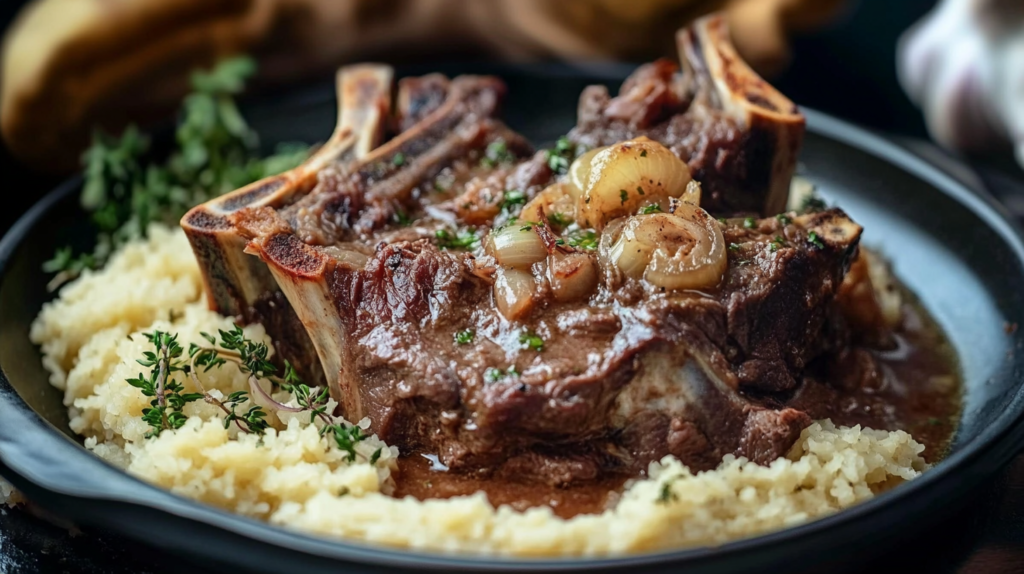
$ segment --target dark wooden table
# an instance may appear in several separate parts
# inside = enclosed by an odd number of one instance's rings
[[[978,574],[1024,572],[1024,454],[1020,454],[1008,467],[971,495],[965,506],[945,521],[927,525],[912,537],[900,541],[897,552],[879,559],[869,570],[876,572],[911,572]],[[23,509],[2,509],[0,513],[0,574],[29,572],[91,574],[161,574],[182,572],[201,573],[209,571],[200,565],[190,564],[142,544],[103,532],[57,526]],[[970,168],[947,157],[930,145],[911,140],[902,142],[924,156],[929,157],[970,186],[989,190],[1024,221],[1024,175],[1007,157],[985,160]],[[8,181],[12,189],[24,189],[22,198],[39,197],[30,191],[49,188],[54,182],[21,174],[16,181]],[[11,209],[0,211],[0,229],[6,229],[29,202],[15,198]],[[15,173],[10,161],[0,149],[0,173]],[[836,574],[834,567],[828,574]]]

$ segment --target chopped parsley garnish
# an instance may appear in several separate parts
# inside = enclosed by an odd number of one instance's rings
[[[775,216],[777,220],[783,224],[784,225],[789,225],[791,222],[791,218],[785,213],[780,213]]]
[[[544,341],[540,336],[535,333],[529,332],[523,332],[519,338],[519,343],[526,348],[539,352],[543,351],[544,345]]]
[[[656,503],[661,504],[667,504],[679,499],[672,489],[672,481],[668,481],[662,484]]]
[[[569,245],[575,248],[587,250],[593,250],[597,249],[599,243],[599,239],[595,231],[589,230],[586,231],[578,230],[569,234],[565,237]]]
[[[467,330],[460,331],[455,334],[455,342],[460,345],[463,345],[471,343],[474,340],[475,334],[474,330],[470,329],[465,329]]]
[[[505,191],[501,207],[507,213],[512,213],[516,206],[520,206],[526,203],[526,195],[521,190],[515,189]]]
[[[507,143],[503,140],[499,139],[488,144],[483,157],[480,161],[481,166],[491,168],[503,163],[510,163],[514,161],[515,157],[508,149]]]
[[[553,171],[559,174],[563,174],[568,171],[570,163],[576,156],[576,145],[563,135],[558,139],[554,148],[546,151],[546,158],[548,167]]]
[[[620,190],[620,194],[621,204],[624,205],[628,199],[628,193],[625,189],[621,189],[623,190]]]
[[[641,157],[645,157],[647,156],[647,152],[646,150],[642,150],[640,156]]]
[[[663,211],[660,205],[655,203],[656,204],[651,204],[646,206],[641,210],[641,214],[646,214],[659,213]]]
[[[801,203],[801,211],[805,213],[822,211],[828,209],[828,205],[823,199],[818,196],[816,192],[812,191],[808,195],[804,197]]]
[[[573,223],[573,220],[567,216],[558,212],[554,212],[548,215],[548,220],[552,225],[560,227],[565,227]]]
[[[475,234],[475,230],[471,228],[458,231],[454,233],[445,229],[438,229],[435,233],[438,247],[442,249],[470,249],[479,241],[479,237]]]
[[[743,227],[747,229],[753,229],[756,225],[756,220],[752,217],[748,217],[744,219],[743,223]]]
[[[514,366],[510,366],[507,370],[503,370],[491,367],[487,368],[484,373],[485,379],[490,382],[496,382],[507,377],[518,377],[519,375]]]
[[[393,219],[395,223],[401,226],[407,226],[411,224],[412,220],[404,210],[397,209],[393,215]]]
[[[783,237],[777,235],[770,243],[770,251],[773,252],[777,251],[777,249],[785,245],[785,241]]]
[[[825,246],[818,234],[814,231],[810,231],[807,238],[809,242],[818,248],[824,248]]]
[[[642,196],[646,194],[645,193],[642,187],[643,186],[638,186],[637,189],[638,193]]]
[[[740,249],[740,245],[735,243],[730,243],[728,246],[728,250],[732,251],[736,251]]]
[[[392,161],[392,165],[396,167],[402,167],[405,163],[405,157],[402,152],[398,152],[393,156]]]

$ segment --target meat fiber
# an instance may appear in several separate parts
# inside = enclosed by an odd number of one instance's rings
[[[556,483],[594,479],[609,472],[635,474],[668,453],[696,469],[709,468],[729,452],[765,463],[786,452],[810,418],[806,412],[785,406],[809,363],[839,345],[843,336],[832,320],[833,300],[858,247],[860,228],[839,210],[779,217],[723,219],[720,228],[729,246],[728,267],[719,285],[706,291],[663,291],[607,273],[590,297],[561,301],[543,281],[528,309],[511,321],[494,304],[494,263],[478,246],[489,230],[513,222],[518,209],[542,190],[565,179],[562,151],[538,152],[497,118],[505,87],[497,78],[428,76],[400,82],[396,117],[388,122],[390,71],[377,66],[342,70],[340,126],[331,141],[305,165],[195,209],[182,220],[204,272],[212,307],[245,321],[263,321],[284,356],[306,367],[304,374],[327,384],[348,419],[370,418],[372,431],[404,451],[437,454],[452,470],[511,475]],[[641,67],[614,99],[597,87],[584,92],[572,141],[589,147],[645,135],[663,143],[683,159],[706,189],[701,205],[713,213],[774,215],[783,208],[803,130],[803,119],[790,102],[760,80],[734,55],[721,19],[711,16],[678,36],[686,65],[682,75],[667,61]],[[583,261],[595,261],[589,245],[558,238],[545,222],[537,222],[550,248]],[[377,148],[382,133],[389,129],[397,135]]]

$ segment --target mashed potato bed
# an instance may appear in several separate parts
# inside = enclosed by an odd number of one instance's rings
[[[323,437],[306,413],[270,415],[274,427],[261,437],[224,428],[222,411],[200,400],[184,407],[188,420],[182,428],[146,440],[147,425],[140,417],[149,400],[124,381],[141,371],[136,361],[149,344],[141,334],[158,329],[178,334],[181,344],[202,343],[201,333],[231,328],[231,321],[206,309],[200,273],[182,232],[154,225],[147,240],[136,240],[114,255],[105,269],[88,273],[63,288],[58,299],[46,305],[31,328],[31,339],[41,346],[52,384],[64,391],[73,430],[85,437],[86,448],[133,474],[183,496],[285,527],[320,535],[423,550],[518,556],[599,556],[718,544],[797,524],[847,508],[924,471],[923,447],[906,433],[835,427],[826,419],[804,430],[789,456],[764,467],[728,455],[715,470],[694,474],[670,456],[651,466],[648,477],[631,482],[614,507],[600,514],[561,519],[545,507],[519,512],[507,507],[493,508],[482,493],[440,501],[389,497],[398,451],[372,436],[358,443],[355,463]],[[247,388],[246,377],[230,365],[203,374],[205,388],[221,396]],[[246,327],[247,337],[269,342],[261,326]],[[274,399],[288,402],[288,393],[278,393]],[[380,455],[373,465],[368,461],[379,448]]]

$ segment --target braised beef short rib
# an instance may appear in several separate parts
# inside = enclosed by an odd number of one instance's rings
[[[731,452],[765,464],[787,451],[811,417],[786,405],[808,364],[837,345],[833,299],[857,250],[861,229],[839,210],[775,217],[784,207],[804,124],[794,105],[751,72],[731,48],[722,19],[710,16],[679,35],[685,70],[665,61],[641,67],[612,99],[603,88],[590,88],[582,95],[578,123],[569,138],[583,149],[646,135],[676,152],[703,185],[702,206],[718,217],[728,249],[728,267],[719,285],[706,291],[663,291],[606,272],[592,294],[579,300],[560,300],[543,281],[527,307],[511,320],[496,306],[494,262],[478,247],[492,228],[516,224],[517,210],[548,186],[567,179],[557,152],[538,152],[497,118],[505,87],[497,78],[430,76],[402,79],[391,118],[390,69],[380,66],[350,67],[339,73],[340,120],[333,138],[301,168],[257,183],[192,210],[182,221],[201,265],[211,307],[242,321],[263,321],[282,356],[304,367],[305,375],[329,385],[343,415],[353,421],[369,416],[372,431],[404,452],[434,453],[453,470],[497,474],[560,484],[596,478],[610,472],[635,474],[669,453],[696,469],[710,468]],[[579,228],[573,241],[557,238],[545,222],[536,222],[560,255],[592,264],[597,233]]]

